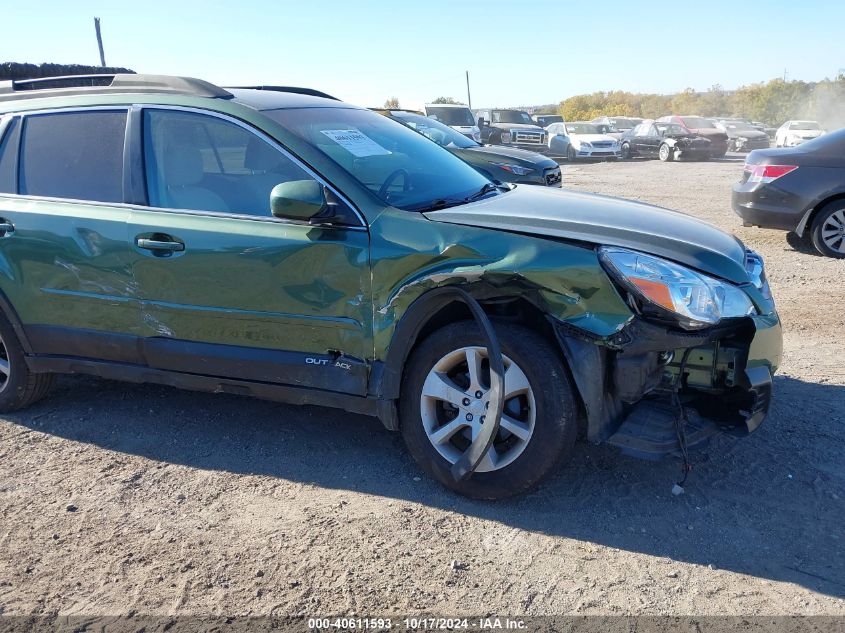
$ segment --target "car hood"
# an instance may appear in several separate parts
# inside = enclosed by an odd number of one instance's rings
[[[786,131],[787,136],[792,135],[807,139],[808,138],[816,138],[822,134],[822,130],[814,130],[794,129]]]
[[[716,128],[689,128],[692,133],[709,138],[720,138],[727,139],[729,135],[725,132]]]
[[[682,133],[674,134],[675,133],[664,136],[667,138],[670,138],[676,140],[685,140],[693,142],[706,143],[710,144],[710,140],[703,136],[695,134],[689,133]]]
[[[570,134],[570,138],[580,141],[585,142],[589,142],[610,141],[612,142],[616,140],[612,137],[608,135],[602,134]]]
[[[510,192],[465,205],[424,213],[429,220],[575,241],[624,247],[671,259],[712,275],[738,283],[749,280],[745,269],[745,248],[738,239],[708,224],[681,213],[637,202],[594,194],[527,186],[518,186]]]
[[[768,135],[764,132],[757,130],[730,130],[727,132],[729,137],[736,138],[743,137],[749,139],[755,139],[768,138]]]
[[[498,158],[504,158],[523,163],[534,165],[553,166],[558,165],[555,161],[538,153],[511,147],[497,146],[480,146],[460,149],[461,152],[470,152],[474,154],[483,154],[486,160],[494,161]]]

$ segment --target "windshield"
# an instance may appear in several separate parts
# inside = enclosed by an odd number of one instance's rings
[[[449,126],[475,126],[475,121],[471,111],[465,107],[448,107],[426,106],[426,111],[429,116],[433,115],[437,117],[437,120]]]
[[[505,110],[494,110],[492,113],[492,119],[493,123],[503,123],[526,124],[536,125],[535,123],[527,113],[521,111]]]
[[[423,210],[433,206],[445,206],[459,204],[491,183],[468,164],[411,129],[372,111],[348,108],[299,108],[263,111],[264,114],[310,144],[367,188],[386,204],[407,210]]]
[[[632,129],[641,123],[642,123],[643,119],[633,118],[615,117],[609,119],[610,123],[619,131],[626,131]]]
[[[570,134],[597,134],[601,133],[599,129],[596,125],[589,123],[568,123],[566,126],[566,131]]]
[[[656,123],[657,127],[659,131],[662,135],[683,135],[688,133],[683,127],[678,124],[672,123]]]
[[[538,115],[536,119],[544,124],[548,124],[560,122],[563,122],[563,118],[558,115]]]
[[[819,130],[820,128],[819,124],[815,122],[805,121],[801,121],[797,122],[794,122],[791,124],[789,129],[798,130]]]
[[[440,145],[444,147],[470,148],[480,146],[479,144],[452,128],[431,118],[422,115],[404,112],[391,112],[391,116]]]
[[[686,127],[692,129],[700,129],[713,128],[714,124],[710,121],[701,117],[682,117],[681,119]]]

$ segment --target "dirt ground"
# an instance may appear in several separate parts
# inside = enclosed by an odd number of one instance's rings
[[[228,396],[201,394],[76,377],[62,378],[54,395],[29,410],[0,419],[0,614],[50,614],[361,615],[430,613],[443,616],[497,614],[845,614],[845,338],[845,262],[818,257],[804,245],[790,246],[782,232],[744,228],[730,209],[730,186],[740,177],[742,158],[704,163],[635,162],[565,166],[566,187],[629,197],[687,212],[735,233],[764,256],[785,329],[785,358],[776,382],[772,414],[756,434],[742,440],[721,439],[699,457],[682,496],[670,492],[681,471],[676,461],[645,462],[621,456],[610,448],[579,445],[573,460],[532,495],[502,503],[473,502],[453,495],[417,472],[395,435],[385,431],[376,420],[322,408],[298,408]]]

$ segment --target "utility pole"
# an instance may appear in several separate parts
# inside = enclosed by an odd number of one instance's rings
[[[469,74],[468,69],[466,72],[465,70],[466,76],[467,90],[468,106],[471,110],[471,98],[470,91]]]
[[[104,54],[104,50],[101,33],[100,18],[96,17],[95,16],[94,20],[96,36],[98,45],[101,64],[102,68],[106,66],[106,63]]]

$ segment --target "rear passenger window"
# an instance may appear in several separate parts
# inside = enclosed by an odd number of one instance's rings
[[[123,201],[123,155],[126,121],[126,111],[92,111],[80,112],[32,115],[25,119],[22,136],[19,175],[19,194],[115,203]]]
[[[0,140],[0,193],[17,193],[16,183],[17,171],[17,154],[19,131],[19,125],[17,119],[12,119],[3,136]]]

